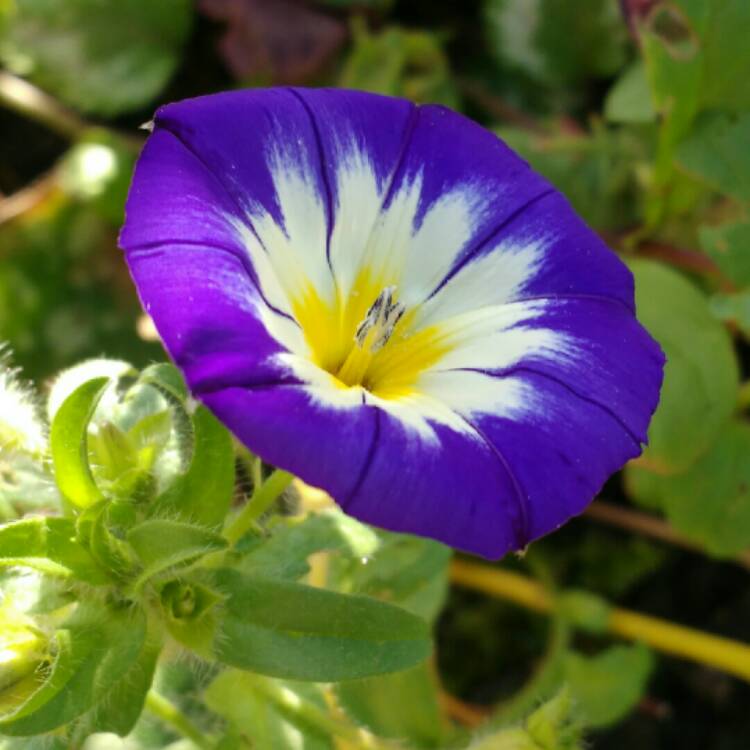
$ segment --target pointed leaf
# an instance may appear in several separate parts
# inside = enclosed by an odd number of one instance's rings
[[[424,621],[400,608],[366,597],[345,595],[285,581],[250,578],[228,568],[216,572],[216,584],[228,597],[214,643],[214,656],[226,664],[272,676],[325,682],[352,679],[406,669],[424,660],[431,650],[428,626]]]
[[[64,496],[74,505],[83,509],[103,499],[101,493],[94,480],[89,466],[87,432],[90,420],[109,380],[103,377],[91,380],[83,384],[67,397],[54,416],[51,427],[50,442],[56,481]]]

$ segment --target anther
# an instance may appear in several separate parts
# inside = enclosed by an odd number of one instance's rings
[[[360,349],[368,348],[371,353],[375,353],[385,345],[390,338],[397,324],[403,315],[406,308],[402,303],[394,301],[396,286],[390,286],[383,289],[371,306],[364,318],[357,328],[354,337],[355,342]]]

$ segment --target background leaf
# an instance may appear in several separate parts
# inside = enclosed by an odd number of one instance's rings
[[[270,701],[259,688],[263,682],[271,682],[268,678],[228,668],[217,676],[205,692],[206,703],[212,710],[232,723],[240,735],[250,738],[260,748],[284,748],[288,750],[332,750],[334,746],[330,735],[304,721],[303,717],[284,713]],[[320,687],[309,683],[273,680],[276,686],[321,709],[326,709],[325,698]]]
[[[629,470],[628,481],[630,490],[635,497],[644,499],[648,504],[663,508],[674,527],[716,556],[729,557],[750,547],[750,463],[747,458],[750,450],[750,425],[739,421],[732,421],[723,428],[711,449],[685,472],[674,476],[661,476],[634,466]]]
[[[614,723],[628,713],[642,696],[653,667],[653,659],[650,651],[642,645],[630,646],[611,646],[599,655],[589,657],[570,652],[565,659],[565,678],[584,721],[588,726],[601,727]]]
[[[644,452],[642,461],[662,473],[676,473],[684,470],[712,445],[736,405],[738,382],[738,366],[728,334],[712,315],[706,298],[696,287],[678,273],[653,262],[637,261],[631,263],[636,285],[636,301],[638,318],[662,346],[667,358],[660,403],[649,429],[649,445]]]
[[[163,88],[175,69],[180,51],[191,27],[191,5],[189,0],[161,0],[156,3],[128,0],[101,2],[97,0],[14,0],[0,39],[0,58],[8,68],[29,77],[42,87],[81,110],[109,115],[143,107]]]

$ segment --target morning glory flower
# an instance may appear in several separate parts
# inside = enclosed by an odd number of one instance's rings
[[[582,511],[612,473],[641,452],[661,384],[664,355],[634,317],[633,280],[627,268],[575,214],[563,196],[491,133],[447,108],[345,90],[270,89],[231,92],[169,104],[158,111],[135,173],[120,241],[143,303],[190,388],[255,454],[327,491],[351,516],[384,528],[423,535],[492,558],[522,547]]]

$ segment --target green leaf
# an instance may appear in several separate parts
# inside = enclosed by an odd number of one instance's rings
[[[657,263],[641,260],[630,263],[635,276],[636,301],[638,318],[662,346],[667,358],[665,377],[660,403],[649,429],[649,444],[640,462],[664,474],[682,472],[711,446],[735,407],[738,387],[738,365],[729,334],[711,313],[706,297],[691,283],[678,273]]]
[[[48,674],[41,677],[41,685],[25,702],[0,720],[0,732],[13,736],[26,736],[44,733],[65,725],[87,712],[93,710],[110,695],[111,691],[133,666],[142,650],[146,631],[144,614],[137,610],[109,608],[103,611],[81,605],[65,628],[55,632],[57,654]]]
[[[233,724],[240,735],[251,739],[257,748],[283,748],[287,750],[332,750],[334,746],[330,735],[304,721],[298,714],[285,714],[273,703],[269,701],[262,689],[262,684],[272,681],[268,678],[228,668],[218,675],[204,693],[205,702],[210,709]],[[275,686],[293,695],[301,702],[309,703],[324,711],[328,710],[321,688],[313,684],[273,680]]]
[[[702,79],[701,104],[704,109],[718,108],[734,111],[740,111],[750,109],[750,92],[746,83],[750,77],[750,56],[738,51],[747,49],[747,41],[750,36],[750,5],[744,0],[680,0],[696,21],[701,41]]]
[[[619,123],[646,123],[655,121],[656,113],[651,98],[651,94],[643,61],[637,61],[626,69],[607,94],[604,108],[605,116],[610,122]]]
[[[131,732],[141,715],[148,692],[151,688],[158,658],[162,648],[162,642],[158,632],[158,626],[151,624],[137,657],[128,670],[102,694],[98,696],[93,709],[76,721],[75,734],[82,739],[96,732],[111,732],[123,737]]]
[[[94,481],[88,461],[87,432],[89,423],[106,386],[109,382],[109,378],[97,378],[84,383],[66,398],[55,415],[51,426],[50,443],[56,481],[63,495],[74,505],[80,508],[86,508],[102,500],[102,495]]]
[[[532,167],[546,177],[564,194],[586,221],[598,228],[618,230],[639,221],[640,217],[637,198],[639,187],[636,180],[635,167],[640,163],[646,164],[648,157],[642,144],[629,129],[611,128],[595,123],[590,133],[570,134],[561,122],[544,134],[531,133],[521,128],[498,128],[498,135],[530,162]]]
[[[374,553],[379,544],[379,539],[375,531],[338,511],[332,509],[307,515],[303,520],[281,518],[272,528],[272,535],[267,538],[246,538],[242,543],[244,555],[240,564],[242,571],[249,575],[296,580],[307,574],[311,570],[307,560],[311,554],[322,551],[339,552],[348,559],[358,559],[367,558]]]
[[[699,118],[689,136],[679,144],[676,154],[678,161],[683,168],[702,179],[716,189],[741,201],[750,202],[750,112],[739,115],[713,114]]]
[[[215,657],[226,664],[276,677],[327,682],[364,677],[406,669],[424,660],[431,650],[428,627],[424,621],[400,608],[365,597],[344,595],[290,582],[246,577],[235,571],[225,569],[216,572],[216,586],[229,596],[214,643]]]
[[[429,666],[425,663],[401,672],[366,679],[343,682],[336,685],[336,694],[338,701],[350,717],[377,735],[388,738],[404,740],[410,747],[435,748],[443,746],[446,732],[439,705],[436,682]]]
[[[615,3],[610,0],[579,0],[575,4],[565,0],[488,0],[485,5],[485,16],[489,43],[498,58],[520,70],[531,78],[550,86],[574,85],[590,78],[610,76],[620,69],[625,60],[626,30],[620,18]]]
[[[342,570],[339,578],[340,586],[345,590],[377,597],[394,603],[428,621],[433,621],[440,612],[446,596],[448,583],[448,567],[452,554],[451,550],[440,543],[418,537],[380,532],[381,545],[370,557],[356,558]]]
[[[714,226],[702,226],[699,231],[700,243],[702,248],[717,264],[725,275],[739,287],[750,286],[750,222],[739,222],[735,223],[726,223]]]
[[[436,35],[426,31],[410,31],[394,26],[388,27],[375,34],[369,32],[364,25],[355,22],[353,33],[354,45],[343,68],[339,82],[340,87],[360,89],[393,96],[401,96],[419,102],[439,103],[454,107],[458,104],[456,90],[450,74],[449,62]]]
[[[0,566],[11,566],[20,565],[34,568],[50,575],[69,577],[92,584],[105,584],[111,581],[104,571],[99,567],[86,549],[77,541],[75,524],[70,518],[40,517],[20,520],[0,527]]]
[[[640,29],[641,46],[654,105],[663,118],[662,139],[670,148],[687,133],[700,105],[702,62],[697,23],[679,7],[693,1],[660,6],[650,17],[649,24]]]
[[[628,475],[628,486],[633,495],[664,510],[671,524],[680,532],[718,557],[730,557],[750,547],[750,463],[747,458],[750,453],[750,425],[734,420],[726,425],[709,451],[685,472],[676,476],[661,476],[634,466]]]
[[[127,535],[127,539],[143,565],[144,570],[139,577],[139,582],[143,583],[154,576],[172,568],[189,565],[208,554],[226,549],[227,541],[221,536],[208,530],[203,527],[176,521],[154,519],[146,521],[132,528]]]
[[[710,301],[711,310],[716,317],[720,320],[734,323],[747,338],[750,338],[750,288],[741,292],[730,294],[718,294],[713,296]]]
[[[665,134],[670,143],[675,143],[688,133],[695,117],[701,111],[715,109],[737,112],[750,109],[750,93],[745,83],[750,76],[750,56],[736,52],[745,48],[750,30],[750,5],[743,0],[674,0],[669,3],[660,3],[649,17],[649,23],[641,29],[640,39],[653,96],[658,109],[665,117]]]
[[[186,472],[178,477],[154,503],[152,515],[177,515],[184,520],[214,528],[221,526],[230,508],[234,491],[234,450],[231,436],[224,426],[203,406],[199,406],[193,415],[194,444],[191,462]]]
[[[565,677],[586,726],[601,727],[610,725],[621,719],[635,707],[644,691],[653,667],[653,659],[650,651],[642,645],[626,646],[619,645],[610,647],[606,651],[593,657],[572,653],[567,654],[565,660]]]
[[[162,0],[156,3],[127,0],[15,0],[0,41],[0,58],[7,67],[20,74],[29,76],[35,83],[79,109],[109,116],[145,106],[159,93],[172,75],[191,26],[191,3],[187,0]]]

